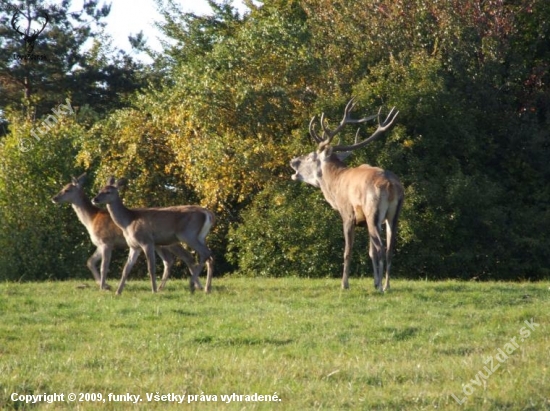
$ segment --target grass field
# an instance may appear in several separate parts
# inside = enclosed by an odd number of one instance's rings
[[[339,290],[340,279],[261,279],[215,278],[212,294],[188,293],[184,280],[171,280],[163,292],[153,295],[146,281],[130,281],[120,298],[109,292],[100,292],[91,282],[7,283],[0,284],[0,409],[118,409],[339,410],[407,410],[442,409],[485,410],[550,410],[550,283],[489,283],[392,281],[392,290],[384,296],[375,292],[370,279],[351,279],[351,291]],[[53,397],[40,398],[36,404],[25,404],[25,395],[55,394],[64,401],[48,403]],[[140,395],[137,405],[125,400],[122,394]],[[186,395],[180,405],[171,394]],[[77,393],[76,401],[68,402],[68,393]]]

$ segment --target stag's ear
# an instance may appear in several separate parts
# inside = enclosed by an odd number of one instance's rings
[[[319,145],[318,154],[320,159],[323,160],[324,160],[331,156],[333,152],[333,148],[330,145],[326,144],[321,144]]]
[[[116,183],[116,187],[119,188],[121,188],[127,185],[128,184],[128,180],[125,178],[120,178]]]
[[[350,151],[346,151],[348,152],[337,152],[336,155],[339,160],[343,162],[345,160],[353,153]]]
[[[116,182],[116,180],[114,176],[110,176],[107,180],[107,185],[110,186],[114,186]]]

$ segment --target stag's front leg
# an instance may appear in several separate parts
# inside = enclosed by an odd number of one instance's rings
[[[351,260],[354,241],[355,230],[354,223],[352,219],[344,219],[344,225],[343,223],[345,241],[344,260],[343,274],[342,281],[341,285],[342,289],[349,289],[349,273]]]

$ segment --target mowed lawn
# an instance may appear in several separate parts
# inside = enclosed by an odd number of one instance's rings
[[[375,292],[371,278],[351,278],[351,290],[341,291],[339,279],[249,279],[228,277],[214,280],[212,294],[188,293],[186,280],[171,280],[164,291],[152,295],[148,281],[130,281],[121,296],[99,291],[91,281],[31,283],[2,283],[0,289],[0,409],[186,409],[271,410],[413,410],[452,409],[475,410],[550,410],[550,283],[501,283],[393,281],[391,291],[383,295]],[[24,395],[64,394],[63,401],[25,404]],[[78,394],[75,402],[68,402],[68,393]],[[127,394],[140,397],[134,405]],[[174,395],[184,395],[180,405]]]

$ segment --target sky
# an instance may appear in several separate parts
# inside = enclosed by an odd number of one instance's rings
[[[154,0],[111,0],[111,11],[107,20],[107,31],[113,38],[115,47],[130,51],[131,49],[128,39],[129,34],[135,35],[142,30],[147,40],[147,44],[157,50],[160,50],[160,44],[157,39],[158,33],[153,24],[156,21],[160,20],[160,16],[156,9],[156,4]],[[211,10],[206,0],[176,0],[176,2],[182,5],[183,11],[198,14],[208,14]],[[241,0],[234,0],[232,4],[242,12],[246,9]],[[77,4],[78,0],[72,3]]]

